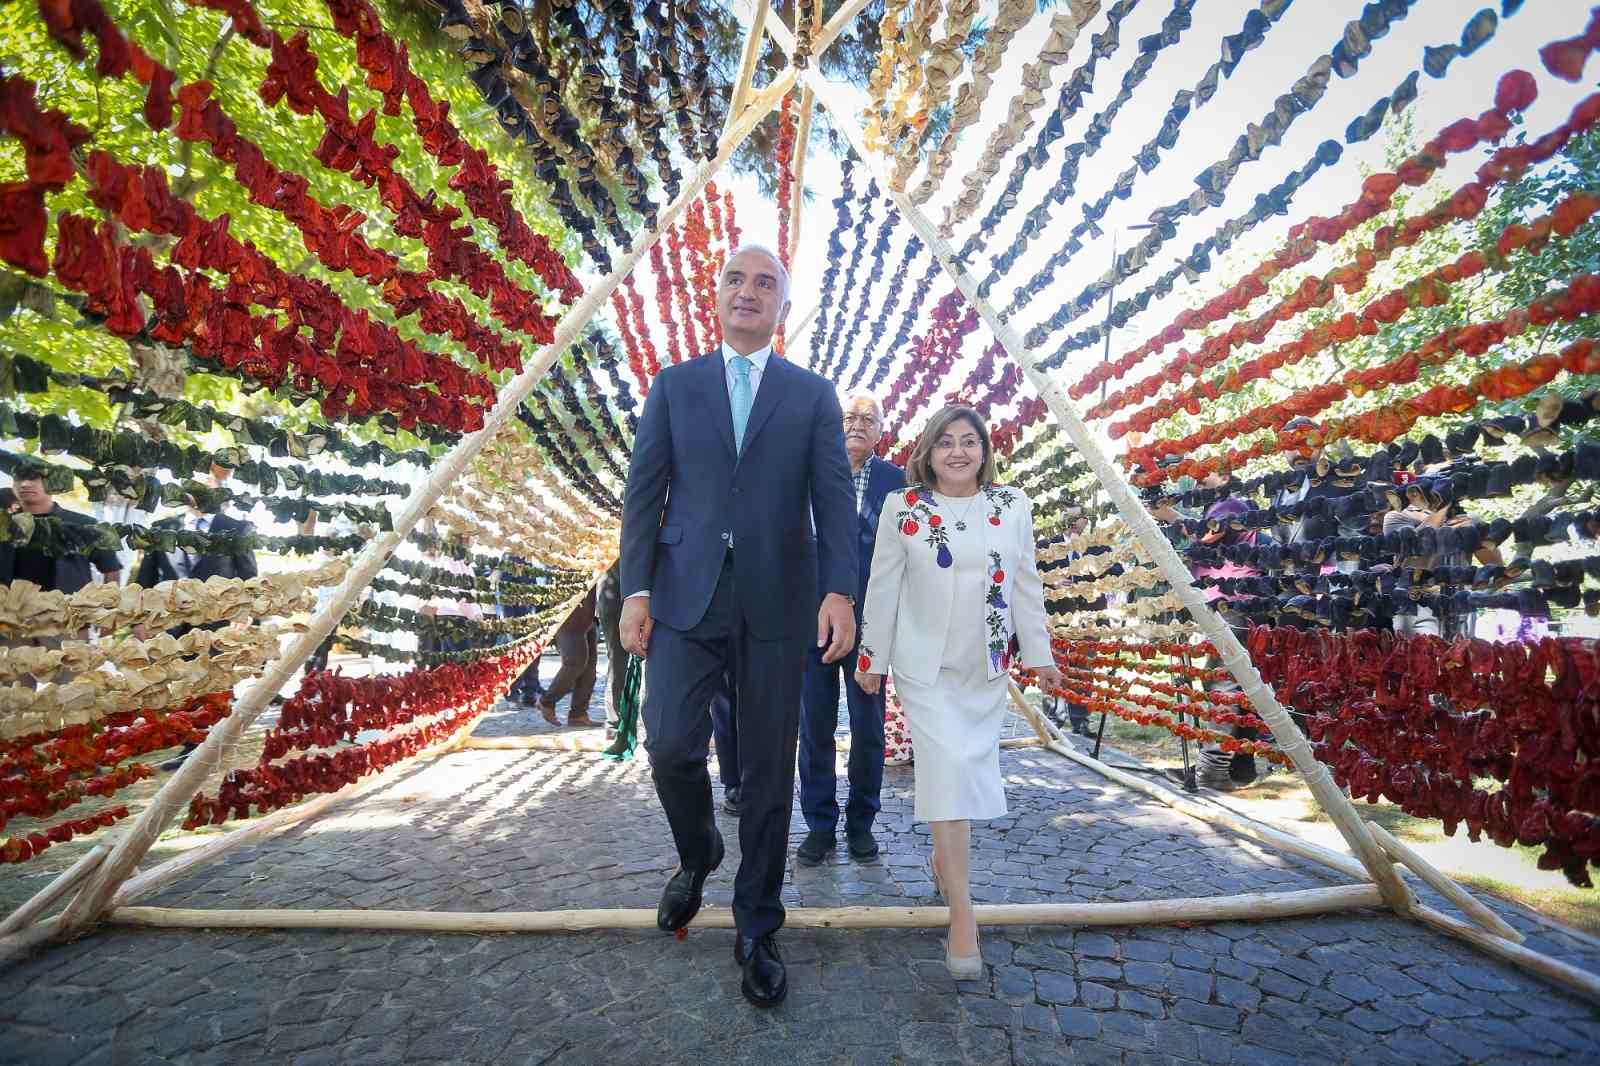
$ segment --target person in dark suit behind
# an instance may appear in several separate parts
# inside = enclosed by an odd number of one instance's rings
[[[849,793],[845,811],[845,835],[850,856],[860,862],[875,858],[880,850],[871,831],[880,803],[885,743],[885,695],[883,689],[869,695],[855,683],[852,662],[824,662],[816,651],[809,654],[804,679],[798,765],[801,807],[809,832],[796,852],[797,861],[814,866],[836,847],[839,816],[834,733],[837,727],[840,676],[843,672],[851,739],[848,767]],[[858,550],[857,604],[864,602],[880,511],[888,493],[906,486],[904,471],[873,454],[884,433],[882,409],[871,395],[859,394],[848,397],[843,414],[844,444],[852,470]]]
[[[98,550],[83,554],[70,554],[51,557],[35,549],[0,543],[0,584],[8,586],[18,580],[30,581],[44,590],[74,593],[87,586],[92,581],[91,566],[100,572],[105,583],[120,584],[121,564],[114,550]],[[64,525],[95,525],[93,517],[62,508],[45,489],[43,469],[22,467],[15,473],[12,491],[19,509],[32,516],[58,519]]]
[[[257,576],[258,570],[254,550],[246,545],[219,552],[193,552],[181,549],[173,551],[146,550],[132,583],[147,588],[180,578],[191,578],[203,581],[213,576],[246,579]],[[184,516],[164,519],[153,523],[152,529],[179,529],[221,537],[250,535],[255,529],[251,523],[219,513],[208,514],[191,507]],[[158,765],[163,770],[176,770],[197,744],[186,742],[179,756]],[[231,469],[213,464],[210,479],[219,487],[232,473]],[[181,637],[196,627],[184,623],[167,630],[173,637]],[[219,621],[199,627],[214,630],[225,628],[229,622]],[[136,626],[134,635],[146,640],[150,634],[144,626]]]
[[[724,843],[716,827],[707,761],[711,726],[708,709],[725,669],[734,674],[738,717],[742,862],[734,886],[735,960],[743,967],[742,992],[756,1006],[775,1006],[787,995],[786,973],[773,935],[785,921],[781,903],[793,793],[801,682],[809,641],[826,648],[826,661],[837,661],[853,651],[858,580],[853,495],[843,446],[841,409],[830,382],[772,354],[772,335],[789,305],[787,272],[772,251],[749,246],[734,251],[722,271],[716,300],[724,338],[721,349],[661,371],[649,393],[634,441],[622,522],[623,644],[634,654],[647,655],[648,690],[643,710],[653,780],[672,831],[681,866],[664,889],[656,920],[663,931],[684,928],[699,910],[705,879],[723,860]]]
[[[74,593],[89,585],[92,579],[91,566],[100,572],[105,583],[119,585],[121,577],[121,563],[115,551],[102,549],[80,554],[49,556],[38,549],[0,543],[0,585],[10,586],[15,581],[23,580],[31,582],[43,590]],[[13,494],[15,507],[33,516],[55,518],[65,525],[94,525],[90,516],[62,508],[45,488],[43,468],[20,467],[14,474]],[[60,648],[63,638],[59,636],[38,637],[23,636],[5,639],[0,645],[9,647],[28,646]],[[26,674],[19,682],[33,688],[36,679]],[[64,671],[46,680],[65,681],[69,675]],[[88,634],[84,631],[70,636],[81,639]]]

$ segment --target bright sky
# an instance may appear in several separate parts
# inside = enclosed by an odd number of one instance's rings
[[[1195,175],[1224,156],[1248,123],[1261,121],[1276,98],[1339,40],[1346,22],[1360,15],[1359,3],[1297,0],[1206,105],[1191,113],[1173,150],[1163,152],[1159,168],[1138,178],[1129,201],[1114,201],[1102,224],[1106,237],[1087,241],[1078,258],[1057,271],[1054,288],[1021,310],[1017,322],[1025,332],[1107,269],[1113,228],[1144,222],[1151,210],[1191,193]],[[1305,163],[1323,139],[1343,140],[1344,128],[1422,63],[1424,47],[1454,43],[1479,6],[1451,0],[1416,0],[1409,15],[1378,40],[1353,79],[1333,78],[1317,108],[1297,120],[1281,144],[1239,169],[1223,205],[1181,222],[1177,235],[1121,295],[1137,292],[1226,221],[1248,210],[1256,196]],[[1056,208],[1046,231],[1035,239],[991,296],[1003,308],[1014,288],[1033,274],[1082,217],[1081,204],[1098,199],[1159,128],[1175,92],[1193,85],[1218,56],[1222,37],[1238,32],[1254,0],[1200,0],[1179,43],[1166,49],[1119,116],[1098,153],[1082,162],[1074,199]],[[1547,41],[1580,33],[1588,18],[1587,4],[1544,1],[1503,19],[1494,39],[1472,56],[1454,60],[1444,81],[1422,76],[1411,113],[1420,142],[1458,118],[1475,116],[1492,104],[1495,81],[1503,71],[1520,66],[1537,75],[1542,95],[1526,117],[1535,136],[1561,121],[1587,88],[1558,81],[1543,70],[1536,51]],[[1170,6],[1160,0],[1145,0],[1122,22],[1120,49],[1098,68],[1092,92],[1051,149],[1048,162],[1030,174],[1017,203],[978,258],[980,276],[988,270],[988,257],[1007,248],[1027,212],[1055,184],[1064,150],[1115,95],[1143,36],[1156,33]],[[1340,164],[1322,171],[1298,193],[1289,216],[1265,221],[1236,245],[1252,263],[1279,240],[1288,225],[1313,213],[1331,215],[1356,196],[1364,168],[1381,169],[1389,125],[1362,145],[1346,147]],[[1003,120],[1026,65],[1033,61],[1053,12],[1044,12],[1013,39],[979,122],[967,131],[945,183],[924,209],[936,222],[961,189],[960,175],[971,170],[990,131]],[[808,311],[821,284],[841,173],[837,159],[814,149],[805,177],[811,191],[795,273],[794,322]],[[1182,307],[1208,299],[1232,279],[1215,267],[1194,289],[1181,282],[1165,305],[1155,303],[1113,339],[1113,357],[1165,326]],[[776,244],[776,204],[761,197],[753,180],[733,181],[745,239]],[[1054,68],[1039,122],[1055,104],[1059,88],[1088,55],[1091,37],[1107,25],[1103,9],[1078,38],[1068,62]],[[969,337],[954,376],[959,380],[990,339],[985,329]],[[1483,159],[1481,151],[1456,157],[1445,176],[1454,183],[1465,180]],[[1103,300],[1099,311],[1084,316],[1048,341],[1040,354],[1050,354],[1065,336],[1103,320]],[[1076,355],[1061,372],[1071,381],[1102,355],[1099,346]],[[993,201],[986,196],[975,218],[956,230],[958,247]],[[888,267],[895,269],[910,226],[899,226]],[[888,202],[881,200],[865,233],[870,242]],[[874,314],[888,288],[885,278],[869,294]],[[924,311],[953,286],[937,280]],[[1012,167],[1008,156],[994,184],[997,193]],[[1141,234],[1121,232],[1118,245],[1129,247]],[[925,268],[925,258],[914,267],[906,291]],[[1022,147],[1032,145],[1038,125],[1024,136]],[[791,348],[791,357],[804,360],[810,353]],[[860,294],[849,293],[852,315]]]

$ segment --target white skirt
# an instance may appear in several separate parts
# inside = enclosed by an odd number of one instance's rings
[[[989,680],[982,671],[974,678],[969,672],[944,668],[930,687],[896,675],[894,685],[904,708],[913,741],[915,781],[914,818],[924,822],[997,818],[1008,812],[999,765],[999,740],[1006,710],[1008,675]]]

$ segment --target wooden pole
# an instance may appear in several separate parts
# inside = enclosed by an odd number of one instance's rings
[[[1248,818],[1156,785],[1138,776],[1110,766],[1077,751],[1065,742],[1052,741],[1047,748],[1102,775],[1115,783],[1146,795],[1193,817],[1213,823],[1283,851],[1317,862],[1354,879],[1369,880],[1366,869],[1352,857],[1322,847]]]
[[[505,388],[482,429],[464,437],[429,473],[396,516],[393,531],[381,534],[360,554],[329,603],[313,615],[307,627],[238,702],[232,714],[216,726],[155,797],[64,912],[62,931],[69,936],[104,914],[117,887],[127,878],[167,824],[185,807],[210,774],[221,768],[224,752],[231,751],[241,734],[330,632],[394,550],[449,486],[457,482],[468,464],[511,418],[558,356],[573,343],[609,299],[612,292],[719,171],[752,130],[796,84],[798,72],[791,66],[750,100],[750,105],[733,118],[714,158],[706,162],[659,217],[656,229],[641,234],[608,275],[593,287],[561,318],[553,338]],[[829,22],[818,42],[819,55],[858,14],[868,0],[850,0]],[[760,38],[759,25],[752,28],[747,37]]]
[[[821,307],[820,301],[810,308],[801,318],[794,331],[786,334],[789,341],[796,341],[814,324]]]
[[[1396,838],[1380,825],[1369,820],[1368,827],[1380,845],[1394,860],[1403,864],[1489,933],[1519,944],[1524,942],[1526,937],[1467,892],[1412,848]]]
[[[55,878],[44,888],[20,905],[0,922],[0,938],[7,936],[31,924],[99,865],[110,851],[113,838],[109,837],[100,841]]]
[[[1036,709],[1029,704],[1019,686],[1013,681],[1008,681],[1008,694],[1018,714],[1035,729],[1039,743],[1046,746],[1057,741],[1064,741],[1063,734]]]
[[[812,66],[800,75],[815,90],[818,101],[832,112],[835,122],[881,188],[915,230],[1011,357],[1016,361],[1087,462],[1127,523],[1203,632],[1221,654],[1222,660],[1316,797],[1381,890],[1388,905],[1398,913],[1406,913],[1416,901],[1384,851],[1375,842],[1351,802],[1314,755],[1306,739],[1257,672],[1241,642],[1194,585],[1188,569],[1076,411],[1064,389],[1042,371],[1021,336],[978,291],[978,284],[955,260],[954,251],[932,223],[904,192],[894,190],[880,158],[867,150],[848,95]],[[786,27],[769,12],[764,25],[768,34],[787,54],[794,42]]]
[[[609,745],[591,736],[567,734],[563,735],[535,734],[518,736],[470,737],[461,745],[463,750],[515,750],[589,752],[601,752]]]
[[[120,886],[110,901],[110,907],[124,906],[135,899],[168,886],[239,847],[253,843],[320,814],[338,804],[357,797],[395,780],[406,770],[424,761],[459,748],[484,716],[481,712],[455,733],[370,777],[347,785],[335,792],[317,796],[306,801],[253,819],[226,833],[215,837],[151,869],[134,874]]]
[[[1561,961],[1486,932],[1469,923],[1461,921],[1425,905],[1417,904],[1412,913],[1417,919],[1449,935],[1459,938],[1504,961],[1568,989],[1593,1003],[1600,1004],[1600,977]]]
[[[796,138],[789,240],[788,247],[784,250],[789,268],[793,272],[801,236],[801,223],[804,198],[804,177],[808,152],[808,145],[815,101],[814,91],[808,86],[802,92]],[[820,15],[821,3],[815,5],[816,12]]]
[[[729,108],[722,134],[723,139],[727,138],[749,98],[763,36],[759,28],[769,12],[769,0],[757,0],[755,19],[747,31],[741,54],[740,62],[731,92]]]
[[[343,909],[332,910],[292,909],[210,910],[123,906],[107,916],[112,923],[150,927],[208,929],[241,928],[363,930],[485,934],[657,929],[655,909],[603,909],[518,912],[446,912]],[[1047,904],[980,905],[973,908],[980,926],[1062,925],[1117,926],[1288,918],[1383,905],[1375,885],[1364,884],[1282,892],[1148,901]],[[862,907],[790,908],[785,920],[786,928],[881,929],[942,928],[949,926],[948,907]],[[728,908],[705,908],[695,917],[695,929],[734,929],[735,921]]]
[[[0,938],[0,966],[14,958],[26,954],[36,947],[60,936],[64,927],[63,920],[65,915],[57,915],[49,919],[27,927],[13,934]]]

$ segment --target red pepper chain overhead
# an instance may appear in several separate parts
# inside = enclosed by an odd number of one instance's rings
[[[314,75],[316,60],[306,47],[303,34],[287,44],[272,33],[264,36],[274,55],[260,93],[269,106],[286,95],[295,111],[321,113],[329,132],[314,154],[332,169],[344,168],[353,179],[378,188],[387,206],[397,214],[396,233],[422,238],[429,254],[429,271],[424,275],[399,270],[397,257],[370,247],[353,230],[363,217],[342,204],[327,210],[307,194],[303,180],[277,171],[210,98],[211,85],[200,81],[177,89],[177,98],[184,111],[176,134],[182,139],[205,142],[219,161],[230,165],[255,202],[281,212],[308,236],[307,244],[331,270],[350,270],[369,280],[395,309],[407,314],[422,307],[424,327],[466,341],[487,364],[520,365],[520,353],[504,354],[505,343],[474,322],[459,302],[428,291],[427,283],[439,278],[461,279],[479,297],[488,299],[497,318],[544,344],[553,337],[554,319],[544,314],[534,296],[512,283],[498,263],[467,241],[451,224],[460,217],[455,208],[421,197],[390,167],[396,149],[379,147],[370,139],[371,114],[364,120],[365,134],[349,119],[347,102],[324,91]],[[98,75],[109,76],[104,52],[106,35],[119,37],[129,55],[143,55],[111,22],[95,0],[73,0],[72,12],[103,28]],[[71,51],[83,27],[70,23],[62,30],[46,16],[47,29]],[[110,77],[132,70],[141,81],[158,77],[137,64],[109,67]],[[342,128],[356,141],[346,144],[335,134]],[[166,71],[164,88],[171,90],[171,74]]]
[[[1232,420],[1204,428],[1180,440],[1158,440],[1127,451],[1128,462],[1142,467],[1155,482],[1205,469],[1219,459],[1185,459],[1167,468],[1156,466],[1162,456],[1190,454],[1199,446],[1229,441],[1239,435],[1261,429],[1280,429],[1294,416],[1313,416],[1360,388],[1361,394],[1386,386],[1416,382],[1423,367],[1444,365],[1460,356],[1479,358],[1531,327],[1540,327],[1556,321],[1576,321],[1600,310],[1600,275],[1585,274],[1574,278],[1565,290],[1542,296],[1493,320],[1441,330],[1422,344],[1373,367],[1350,373],[1349,383],[1330,383],[1307,389],[1277,403],[1265,405]],[[1393,406],[1381,419],[1375,411],[1325,426],[1310,442],[1311,431],[1298,430],[1280,434],[1280,442],[1286,449],[1306,442],[1324,444],[1348,435],[1370,440],[1378,429],[1362,430],[1362,425],[1377,427],[1394,418],[1405,417],[1398,412],[1410,404],[1419,412],[1409,422],[1429,412],[1444,413],[1452,407],[1433,411],[1435,404],[1426,398],[1436,393],[1464,398],[1470,394],[1456,387],[1441,386]],[[1237,453],[1230,453],[1222,462],[1235,466]],[[1492,381],[1499,371],[1492,371],[1478,381]],[[1536,229],[1529,239],[1542,239]]]
[[[1334,244],[1352,230],[1388,209],[1401,183],[1397,174],[1374,174],[1364,181],[1360,196],[1331,219],[1314,216],[1290,227],[1286,246],[1251,270],[1233,287],[1199,307],[1181,310],[1173,322],[1141,345],[1108,363],[1096,365],[1068,392],[1076,399],[1082,399],[1107,380],[1118,380],[1148,357],[1181,340],[1184,335],[1245,311],[1253,301],[1269,293],[1269,283],[1281,273],[1312,258],[1322,245]],[[1400,167],[1409,184],[1423,185],[1444,162],[1446,152],[1468,150],[1481,140],[1476,134],[1500,131],[1495,141],[1509,128],[1508,116],[1529,107],[1537,97],[1537,86],[1531,74],[1517,69],[1503,76],[1497,86],[1494,108],[1473,119],[1461,119],[1447,127],[1430,144]],[[1150,381],[1183,374],[1196,356],[1186,351],[1178,354],[1166,371],[1109,397],[1090,411],[1090,417],[1103,417],[1143,393]],[[1248,323],[1238,323],[1227,332],[1207,341],[1202,351],[1229,338],[1236,345],[1253,330]]]
[[[1173,323],[1143,344],[1115,360],[1094,367],[1068,392],[1080,400],[1103,382],[1122,377],[1145,358],[1182,339],[1183,335],[1245,309],[1251,301],[1266,293],[1266,283],[1286,269],[1312,257],[1318,243],[1333,244],[1353,228],[1388,208],[1394,189],[1384,192],[1382,183],[1368,181],[1360,198],[1331,219],[1314,216],[1289,228],[1289,244],[1245,276],[1234,288],[1197,309],[1184,309]],[[1498,82],[1494,108],[1474,119],[1462,119],[1446,127],[1424,150],[1401,165],[1393,175],[1408,185],[1422,185],[1443,162],[1446,152],[1458,150],[1453,145],[1473,146],[1474,134],[1493,133],[1511,112],[1528,107],[1538,93],[1532,76],[1523,71],[1511,71]],[[1564,80],[1578,83],[1589,55],[1600,47],[1600,10],[1595,11],[1584,34],[1547,44],[1539,53],[1547,71]],[[1521,169],[1560,150],[1550,146],[1557,132],[1529,144],[1511,145],[1478,171],[1478,182],[1486,187],[1504,178],[1499,168]]]
[[[1396,322],[1410,309],[1439,306],[1448,302],[1452,285],[1477,277],[1492,266],[1501,268],[1508,256],[1523,249],[1534,251],[1542,248],[1550,233],[1568,237],[1600,210],[1600,196],[1580,190],[1569,194],[1555,209],[1529,224],[1512,223],[1487,253],[1473,248],[1455,260],[1370,301],[1360,312],[1348,312],[1333,321],[1322,324],[1273,351],[1246,361],[1220,378],[1171,396],[1106,428],[1113,440],[1130,431],[1147,432],[1155,425],[1182,410],[1199,415],[1202,400],[1215,400],[1253,381],[1269,380],[1274,370],[1304,361],[1359,336],[1375,337],[1381,325]],[[1342,382],[1356,397],[1366,392],[1361,371],[1346,371]],[[1486,202],[1479,196],[1463,207],[1463,218],[1474,217]],[[1331,299],[1331,290],[1323,290],[1313,300],[1323,306]],[[1351,291],[1359,291],[1365,281],[1364,271],[1352,283]]]

